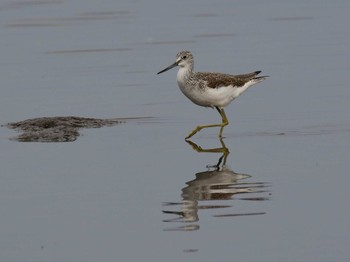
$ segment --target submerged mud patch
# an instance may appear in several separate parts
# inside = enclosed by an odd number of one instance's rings
[[[106,126],[113,126],[119,124],[126,123],[128,120],[143,119],[145,118],[123,118],[103,119],[87,118],[71,116],[65,116],[61,117],[46,117],[30,119],[18,122],[10,123],[6,125],[9,128],[22,131],[23,133],[18,136],[10,139],[22,142],[71,142],[76,140],[79,135],[80,137],[79,129],[84,128],[98,128]]]

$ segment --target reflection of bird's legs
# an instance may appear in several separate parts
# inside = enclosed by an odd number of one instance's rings
[[[225,151],[224,151],[222,156],[221,156],[217,165],[218,167],[223,159],[223,166],[227,165],[226,164],[227,157],[229,154],[230,153],[228,148],[226,147],[225,143],[224,143],[222,138],[220,138],[220,142],[222,146]]]
[[[219,159],[218,163],[213,167],[219,168],[222,162],[223,167],[224,166],[226,165],[226,161],[227,157],[229,154],[230,153],[229,150],[224,143],[222,139],[223,138],[220,138],[220,142],[222,146],[221,148],[216,148],[204,149],[193,142],[189,140],[186,140],[187,143],[191,145],[192,148],[196,151],[200,153],[222,153],[222,155]]]
[[[229,124],[227,117],[223,108],[221,110],[219,107],[215,107],[221,116],[222,118],[222,123],[220,124],[214,124],[198,126],[193,130],[191,132],[185,139],[189,139],[190,138],[202,129],[204,128],[215,127],[221,127],[220,130],[219,136],[221,139],[223,131],[223,130],[225,126]]]

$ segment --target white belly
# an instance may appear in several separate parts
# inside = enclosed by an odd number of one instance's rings
[[[200,89],[199,87],[191,88],[186,87],[182,82],[178,82],[179,87],[183,94],[187,97],[194,103],[201,106],[208,107],[225,107],[230,104],[233,100],[243,93],[249,87],[254,83],[247,82],[244,86],[238,87],[228,86],[224,86],[217,88],[208,88]]]

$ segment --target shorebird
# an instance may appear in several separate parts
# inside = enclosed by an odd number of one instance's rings
[[[179,65],[179,69],[177,75],[177,82],[182,93],[194,103],[200,106],[215,108],[219,113],[222,119],[222,123],[218,124],[198,125],[186,138],[186,140],[190,138],[202,129],[212,127],[221,127],[220,130],[219,137],[221,138],[225,126],[229,124],[228,118],[225,113],[224,108],[251,86],[264,80],[269,76],[256,76],[261,73],[261,71],[257,71],[245,74],[235,75],[211,72],[194,72],[194,61],[192,53],[189,51],[181,51],[176,55],[176,59],[174,63],[157,73],[160,74],[173,68]]]

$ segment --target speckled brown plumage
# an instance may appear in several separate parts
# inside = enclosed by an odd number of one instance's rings
[[[253,79],[257,79],[260,77],[255,77],[262,71],[256,71],[251,73],[238,75],[233,75],[218,73],[200,72],[194,73],[191,80],[201,80],[205,81],[207,86],[210,88],[218,88],[224,86],[228,86],[232,85],[234,87],[240,87],[242,86]]]

